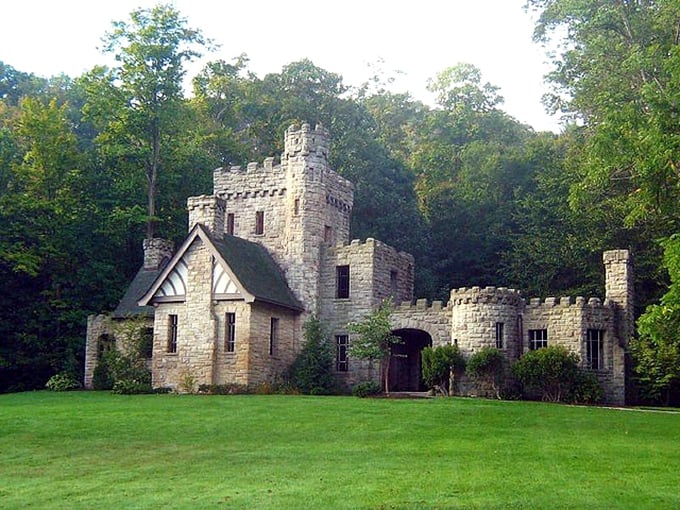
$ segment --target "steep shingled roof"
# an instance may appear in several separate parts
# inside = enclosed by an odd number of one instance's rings
[[[151,302],[155,294],[174,267],[182,258],[196,238],[200,238],[217,259],[231,272],[246,295],[246,301],[259,301],[281,306],[298,311],[304,310],[290,289],[281,270],[272,257],[263,246],[247,240],[225,234],[224,239],[215,239],[203,225],[197,223],[191,231],[180,248],[168,264],[147,287],[140,297],[138,302],[144,306]],[[213,268],[205,268],[207,272]]]
[[[290,289],[281,270],[274,260],[264,247],[256,243],[241,238],[226,234],[223,239],[215,239],[206,231],[212,242],[226,263],[243,286],[257,300],[279,305],[298,310],[304,310]]]
[[[124,294],[119,303],[113,312],[112,317],[117,319],[141,315],[149,317],[153,317],[155,309],[151,306],[139,306],[138,301],[147,291],[162,271],[162,268],[150,270],[142,267],[137,273]]]

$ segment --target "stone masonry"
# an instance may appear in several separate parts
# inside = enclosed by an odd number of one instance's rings
[[[144,302],[154,307],[139,307],[153,315],[154,339],[151,363],[154,385],[178,388],[184,383],[255,385],[275,381],[286,370],[302,347],[302,326],[311,314],[316,314],[327,327],[330,341],[336,345],[337,377],[347,385],[378,376],[379,369],[347,357],[348,323],[361,320],[387,298],[394,302],[393,331],[405,340],[393,368],[395,385],[410,391],[423,390],[419,377],[421,348],[456,343],[466,357],[486,346],[497,347],[504,353],[509,364],[532,348],[559,344],[578,354],[602,382],[607,402],[621,404],[624,399],[624,353],[633,329],[632,264],[627,250],[606,251],[602,257],[606,271],[605,298],[566,297],[526,300],[518,290],[501,287],[475,287],[452,289],[448,303],[413,300],[414,257],[375,239],[350,241],[349,225],[353,201],[353,184],[329,168],[330,136],[322,126],[291,126],[285,133],[284,150],[278,163],[272,158],[242,167],[219,168],[213,171],[214,194],[188,198],[189,236],[167,267],[172,248],[165,240],[145,240],[145,267],[130,288],[144,286],[137,298],[146,292]],[[258,268],[223,267],[217,246],[227,235],[242,238],[268,252],[300,307],[252,296],[239,287],[238,275]],[[85,386],[90,386],[97,360],[98,342],[110,332],[108,315],[89,319]],[[168,332],[172,320],[177,320],[177,352],[168,352]],[[231,349],[226,339],[233,333]],[[206,233],[194,226],[203,225]]]

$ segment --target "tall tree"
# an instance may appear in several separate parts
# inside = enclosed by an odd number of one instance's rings
[[[129,21],[118,21],[113,23],[113,30],[103,38],[103,52],[114,54],[119,65],[111,70],[109,77],[117,87],[117,99],[122,102],[118,117],[111,119],[107,129],[117,132],[123,144],[133,151],[136,160],[143,163],[147,186],[147,237],[153,237],[157,220],[158,169],[162,166],[163,133],[171,128],[174,114],[183,97],[182,83],[185,73],[184,64],[201,55],[200,50],[210,43],[199,30],[188,28],[186,21],[172,5],[159,5],[149,9],[139,9],[132,12]]]

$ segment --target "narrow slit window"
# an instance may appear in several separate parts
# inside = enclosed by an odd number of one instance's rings
[[[497,349],[504,349],[504,323],[500,322],[495,322],[495,340]]]
[[[336,370],[339,372],[348,372],[348,359],[349,339],[348,335],[336,335]]]
[[[256,214],[256,227],[255,231],[256,235],[263,235],[264,233],[264,211],[257,211]]]
[[[178,316],[174,314],[170,314],[168,320],[168,332],[167,353],[177,353],[178,322]]]
[[[603,366],[603,343],[604,331],[597,329],[587,329],[586,346],[586,362],[587,368],[594,370],[600,370]]]
[[[230,235],[234,235],[235,229],[235,220],[234,213],[228,213],[227,216],[227,227],[226,232]]]
[[[269,351],[269,355],[274,355],[278,341],[279,331],[279,318],[271,318],[270,325]]]
[[[235,337],[236,315],[235,313],[226,313],[225,322],[225,351],[231,353],[235,352]]]

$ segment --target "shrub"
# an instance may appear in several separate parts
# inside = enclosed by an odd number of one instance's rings
[[[450,345],[448,344],[434,348],[428,347],[422,350],[422,372],[423,380],[428,387],[434,389],[438,389],[445,394],[453,394],[453,386],[455,374],[463,370],[465,363],[457,345]]]
[[[574,386],[571,391],[568,397],[569,402],[577,404],[596,404],[602,402],[604,394],[602,387],[596,375],[590,371],[579,369],[577,375]]]
[[[92,381],[93,389],[98,390],[110,390],[113,388],[114,380],[110,372],[106,356],[103,356],[97,364],[93,372],[93,379]]]
[[[153,393],[154,391],[149,382],[132,379],[122,379],[115,382],[111,391],[115,394],[123,394],[128,395]]]
[[[371,380],[358,383],[352,389],[352,395],[358,397],[363,398],[380,394],[381,392],[381,388],[380,384]]]
[[[335,392],[336,382],[334,371],[334,350],[326,335],[322,323],[313,315],[304,325],[304,331],[305,343],[301,351],[289,369],[289,379],[291,385],[301,392],[307,394],[331,394]]]
[[[471,355],[466,364],[466,375],[472,379],[480,392],[486,395],[490,394],[500,399],[500,390],[503,380],[503,367],[504,355],[499,349],[492,347],[484,347],[477,352]]]
[[[204,394],[219,395],[245,394],[249,393],[247,386],[240,384],[233,383],[229,384],[201,384],[198,388],[198,392]]]
[[[47,382],[45,386],[48,389],[52,391],[67,391],[72,390],[79,389],[81,386],[80,382],[71,375],[66,373],[59,373],[52,376]]]
[[[543,401],[559,402],[567,398],[574,387],[579,373],[578,365],[579,359],[578,355],[569,351],[564,346],[550,346],[528,352],[512,365],[512,374],[525,386],[525,390],[539,389]]]

